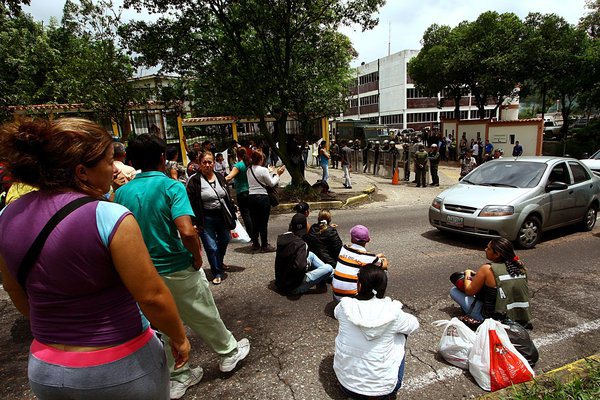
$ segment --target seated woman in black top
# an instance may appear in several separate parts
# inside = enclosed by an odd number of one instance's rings
[[[304,237],[304,239],[308,245],[308,249],[312,252],[321,260],[325,263],[334,266],[336,265],[338,256],[343,244],[336,229],[336,225],[331,223],[332,216],[330,210],[321,210],[318,215],[318,222],[311,226],[308,233]]]

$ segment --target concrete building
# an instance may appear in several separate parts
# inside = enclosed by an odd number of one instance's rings
[[[418,54],[418,50],[404,50],[385,57],[363,64],[356,68],[356,77],[355,86],[351,87],[347,110],[341,115],[339,119],[354,119],[367,120],[373,123],[386,125],[391,128],[398,128],[402,129],[411,128],[419,130],[425,127],[430,127],[444,119],[454,118],[454,104],[452,100],[446,100],[442,108],[438,108],[438,103],[443,94],[439,92],[436,97],[430,98],[417,89],[407,73],[407,63]],[[466,96],[461,99],[460,120],[477,119],[481,118],[474,99],[470,96]],[[487,105],[484,118],[498,118],[494,104]]]

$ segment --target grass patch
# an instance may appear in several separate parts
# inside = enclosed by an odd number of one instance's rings
[[[580,378],[568,383],[562,383],[557,378],[553,380],[540,381],[536,380],[532,383],[527,385],[523,385],[518,388],[513,390],[505,396],[501,396],[502,399],[519,400],[585,400],[600,399],[600,362],[588,359],[587,361],[589,372],[588,376]]]

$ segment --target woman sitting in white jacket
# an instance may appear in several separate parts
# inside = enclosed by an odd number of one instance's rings
[[[366,265],[358,272],[358,293],[355,298],[344,297],[335,308],[334,314],[339,323],[339,331],[335,341],[334,371],[345,393],[355,399],[364,399],[373,397],[394,395],[401,386],[404,373],[406,337],[420,327],[415,317],[402,311],[402,303],[384,296],[387,285],[387,274],[380,268],[373,265]]]

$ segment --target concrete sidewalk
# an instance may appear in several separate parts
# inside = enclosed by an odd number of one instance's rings
[[[335,169],[330,167],[328,184],[335,197],[335,193],[343,193],[352,197],[360,197],[365,201],[370,201],[378,197],[372,195],[369,200],[364,198],[364,193],[383,195],[386,201],[391,201],[398,205],[409,205],[424,201],[431,201],[437,193],[458,182],[460,169],[457,162],[441,162],[439,168],[440,187],[428,186],[424,188],[417,188],[413,182],[414,178],[414,171],[410,175],[411,181],[407,182],[400,180],[398,185],[393,185],[391,179],[364,173],[351,172],[352,189],[348,189],[343,187],[343,172],[341,168]],[[322,178],[322,168],[314,166],[308,166],[305,171],[305,178],[311,184]],[[311,204],[314,208],[326,207],[332,209],[344,206],[344,202],[333,202],[322,202]],[[287,186],[291,181],[290,175],[286,172],[281,177],[280,186]],[[294,206],[281,204],[280,208],[285,209]],[[399,169],[399,174],[402,179],[403,170]]]

